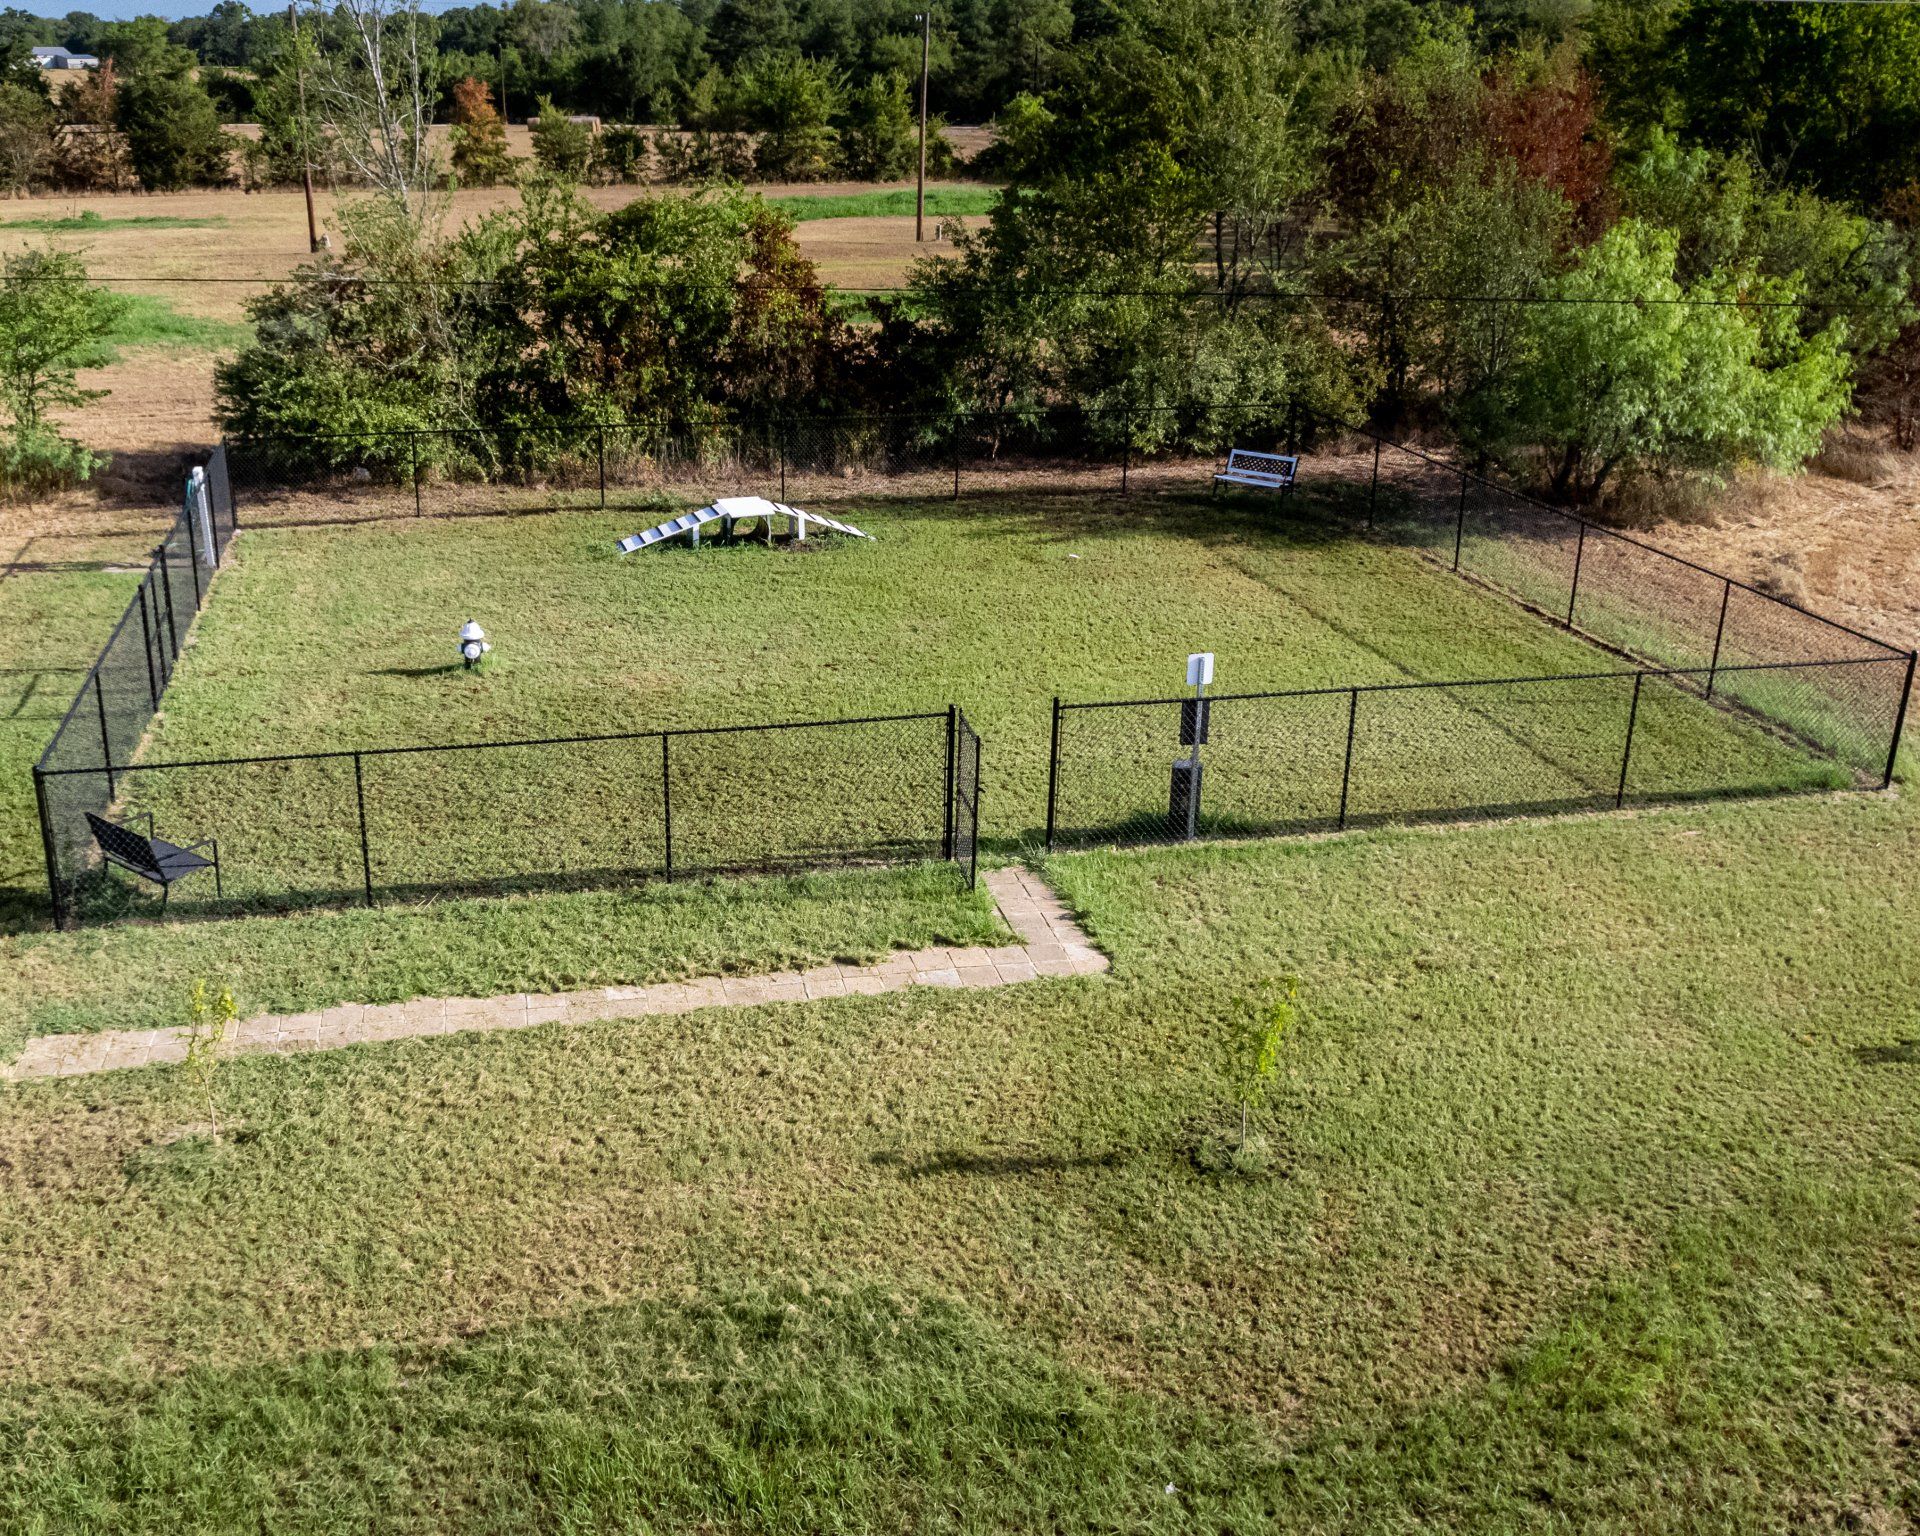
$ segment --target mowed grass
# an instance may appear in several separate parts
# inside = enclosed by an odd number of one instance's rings
[[[234,1061],[215,1086],[227,1140],[208,1146],[202,1098],[170,1071],[15,1086],[0,1110],[0,1366],[7,1375],[0,1525],[34,1530],[1557,1530],[1614,1532],[1900,1530],[1920,1515],[1911,1415],[1920,1395],[1915,1196],[1920,815],[1899,797],[1844,796],[1449,829],[1376,829],[1325,841],[1060,857],[1049,869],[1116,960],[1113,976],[971,993],[919,993]],[[1265,1177],[1212,1177],[1193,1163],[1196,1140],[1229,1122],[1259,978],[1297,974],[1304,1006],[1262,1121],[1276,1154]]]
[[[1615,670],[1617,661],[1420,561],[1261,505],[1072,499],[897,504],[856,512],[878,541],[616,552],[613,541],[649,514],[598,512],[245,532],[179,669],[145,762],[531,739],[938,710],[957,703],[984,737],[983,835],[1005,849],[1033,842],[1045,826],[1051,701],[1178,694],[1188,651],[1216,652],[1220,693]],[[524,874],[592,881],[665,867],[659,746],[650,742],[364,759],[357,790],[351,760],[134,774],[122,796],[185,841],[219,835],[233,904],[352,896],[360,891],[359,802],[365,800],[375,887],[399,896],[454,883],[485,890]],[[1610,803],[1619,788],[1631,680],[1370,695],[1356,736],[1349,812],[1356,821],[1455,813],[1490,801],[1515,808]],[[939,724],[676,741],[671,795],[677,868],[725,867],[758,849],[937,847],[945,752]],[[1332,824],[1340,801],[1348,700],[1228,706],[1219,711],[1209,802],[1226,830]],[[1837,768],[1662,685],[1643,695],[1627,792],[1636,797],[1841,783]],[[1165,806],[1167,765],[1178,752],[1176,710],[1070,716],[1061,826],[1097,839]],[[483,623],[496,649],[477,673],[457,666],[453,637],[467,618]]]
[[[795,194],[770,196],[765,201],[787,213],[796,223],[842,218],[913,215],[916,211],[916,192],[910,188],[896,188],[849,194]],[[925,214],[932,218],[982,216],[990,213],[1000,191],[987,186],[951,186],[930,188],[925,195]]]
[[[40,216],[0,220],[0,233],[11,231],[66,234],[119,230],[168,230],[221,228],[227,225],[227,218],[216,215],[199,217],[171,215],[104,216],[95,210],[88,209],[72,215]]]

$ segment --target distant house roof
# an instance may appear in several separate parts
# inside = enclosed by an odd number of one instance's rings
[[[63,47],[35,47],[31,51],[34,62],[43,68],[56,69],[74,69],[93,68],[98,66],[97,56],[73,53]]]

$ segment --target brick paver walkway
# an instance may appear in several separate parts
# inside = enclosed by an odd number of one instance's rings
[[[509,994],[480,999],[422,999],[383,1005],[346,1004],[296,1015],[261,1015],[231,1026],[222,1053],[316,1051],[360,1042],[538,1025],[680,1014],[713,1006],[741,1006],[897,991],[914,985],[989,989],[1047,977],[1104,973],[1109,963],[1042,880],[1021,868],[987,872],[984,882],[1020,943],[1002,947],[900,951],[869,967],[829,965],[803,971],[546,994]],[[186,1032],[181,1028],[37,1036],[0,1075],[12,1079],[71,1075],[178,1062],[186,1056]]]

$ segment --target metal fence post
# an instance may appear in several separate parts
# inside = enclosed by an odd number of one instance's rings
[[[1369,533],[1373,531],[1375,518],[1382,440],[1376,435],[1374,439],[1373,461],[1367,508],[1366,529]]]
[[[418,458],[418,430],[413,430],[408,433],[410,460],[410,476],[417,517],[423,515]]]
[[[175,615],[165,546],[163,542],[155,562],[161,574],[162,594],[165,601],[170,648],[170,662],[178,657],[180,649],[179,631]]]
[[[1452,569],[1457,573],[1460,567],[1461,554],[1469,479],[1462,471],[1456,526],[1456,535],[1453,558]]]
[[[179,523],[184,527],[189,547],[189,566],[194,588],[194,609],[196,613],[203,606],[204,598],[199,572],[199,554],[197,541],[194,532],[194,519],[183,510]],[[165,547],[163,542],[163,556]]]
[[[1123,448],[1121,494],[1126,496],[1129,491],[1129,475],[1130,471],[1132,414],[1130,409],[1123,409]]]
[[[1061,699],[1055,695],[1052,702],[1052,709],[1045,837],[1045,846],[1048,853],[1053,850],[1055,838],[1058,770],[1061,715]]]
[[[1587,524],[1583,518],[1578,525],[1578,538],[1566,619],[1566,625],[1570,630],[1574,625],[1575,611],[1583,562],[1585,538]]]
[[[103,763],[106,773],[110,803],[116,796],[117,792],[112,760],[112,753],[108,731],[103,692],[97,662],[92,678],[96,699],[96,707],[103,753]]]
[[[783,418],[778,425],[779,499],[784,503],[787,493],[787,470],[789,426]]]
[[[157,711],[159,703],[159,687],[156,677],[154,661],[154,637],[149,615],[147,584],[143,581],[138,591],[144,654],[149,685],[150,701],[153,709]]]
[[[363,887],[366,905],[371,908],[375,903],[371,878],[370,853],[364,792],[361,754],[357,751],[352,754],[358,815],[358,826],[363,868]]]
[[[661,738],[662,789],[664,840],[664,878],[670,882],[673,878],[673,848],[670,776],[670,736],[663,732]]]
[[[973,777],[970,809],[971,813],[968,878],[968,889],[974,889],[977,885],[978,835],[983,749],[983,745],[977,732],[969,728],[973,737]]]
[[[599,507],[603,511],[606,507],[606,467],[605,444],[606,430],[603,423],[596,428]]]
[[[1343,831],[1347,826],[1351,770],[1357,715],[1358,688],[1350,689],[1350,702],[1337,828]]]
[[[1636,672],[1629,719],[1616,796],[1616,809],[1623,807],[1641,692],[1645,672]]]
[[[1722,603],[1720,608],[1709,671],[1709,679],[1706,694],[1707,699],[1713,698],[1717,680],[1717,673],[1732,587],[1731,579],[1724,582]]]
[[[59,874],[58,861],[47,801],[43,770],[37,764],[32,767],[33,780],[47,873],[52,911],[53,927],[57,930],[64,926],[66,913]]]
[[[960,494],[961,450],[960,441],[960,417],[956,414],[953,419],[952,432],[952,498],[958,501]]]
[[[950,862],[954,857],[956,826],[955,797],[957,761],[957,706],[950,703],[947,710],[946,721],[942,858]]]
[[[1905,678],[1896,714],[1883,781],[1883,789],[1891,787],[1894,778],[1897,756],[1915,680],[1916,664],[1920,662],[1920,653],[1909,652]]]

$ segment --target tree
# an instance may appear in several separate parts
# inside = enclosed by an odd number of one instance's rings
[[[1545,451],[1553,493],[1578,500],[1597,499],[1616,477],[1651,471],[1720,478],[1744,460],[1790,469],[1816,450],[1823,434],[1849,403],[1849,372],[1841,321],[1809,338],[1801,333],[1793,307],[1800,296],[1795,284],[1742,271],[1716,273],[1688,288],[1675,278],[1678,241],[1670,234],[1627,219],[1614,227],[1551,291],[1557,302],[1530,307],[1526,364],[1514,372],[1506,417],[1516,442]]]
[[[437,61],[431,41],[431,24],[414,0],[342,0],[330,8],[320,0],[311,0],[310,25],[320,42],[308,89],[316,117],[331,126],[336,153],[356,179],[401,203],[416,218],[425,216],[425,197],[441,178],[427,133],[437,92]]]
[[[125,141],[118,128],[119,81],[112,59],[106,59],[95,70],[86,72],[68,88],[61,102],[62,129],[58,146],[58,175],[63,184],[87,190],[120,191],[132,174]]]
[[[839,134],[832,124],[840,111],[845,84],[831,66],[788,51],[760,51],[730,84],[731,116],[759,136],[755,151],[755,170],[762,179],[800,181],[823,178],[833,168]]]
[[[121,301],[91,286],[81,259],[69,253],[30,251],[0,258],[0,433],[4,433],[4,472],[8,485],[33,490],[88,477],[96,461],[82,446],[59,435],[48,413],[99,398],[103,392],[80,388],[76,374],[111,331],[124,307]]]
[[[24,195],[45,182],[53,166],[55,147],[55,113],[42,95],[13,80],[0,80],[0,189],[12,195]]]
[[[1906,5],[1731,5],[1695,4],[1679,18],[1670,36],[1681,122],[1687,135],[1726,152],[1749,151],[1764,169],[1869,210],[1920,172],[1920,10]]]
[[[511,164],[503,122],[493,103],[491,90],[483,81],[468,75],[454,86],[451,112],[453,169],[457,177],[467,185],[490,186],[509,175]]]
[[[839,135],[839,160],[841,173],[854,180],[890,181],[903,178],[913,172],[917,158],[917,120],[906,77],[894,71],[876,76],[847,92]]]
[[[537,115],[530,125],[536,162],[550,174],[571,181],[578,181],[586,175],[592,159],[593,135],[585,124],[576,122],[545,98],[541,98]]]
[[[118,115],[132,169],[149,191],[173,191],[189,186],[221,184],[230,178],[230,145],[211,98],[191,74],[191,56],[174,49],[168,55],[136,54],[143,62],[129,74],[119,92]]]

